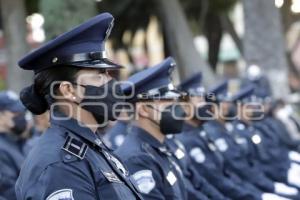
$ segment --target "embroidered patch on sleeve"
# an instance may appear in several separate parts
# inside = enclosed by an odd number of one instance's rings
[[[140,192],[145,194],[149,194],[151,191],[151,190],[155,188],[156,183],[153,177],[152,171],[150,170],[140,170],[133,174],[132,176],[135,181]]]
[[[49,195],[46,200],[74,200],[73,195],[73,193],[71,189],[60,189],[62,190],[58,190]]]

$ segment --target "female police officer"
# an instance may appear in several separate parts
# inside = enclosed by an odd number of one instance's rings
[[[16,194],[18,199],[43,200],[41,199],[54,200],[62,199],[67,200],[116,199],[141,199],[139,194],[128,178],[128,172],[122,164],[106,147],[96,133],[97,125],[102,124],[109,120],[113,120],[115,116],[113,112],[114,106],[121,101],[121,94],[113,79],[108,75],[107,70],[120,68],[120,66],[108,60],[105,56],[105,41],[109,34],[113,24],[113,18],[108,12],[97,16],[68,32],[58,37],[24,57],[19,63],[20,67],[27,70],[33,70],[35,74],[34,84],[24,89],[21,93],[21,99],[24,105],[35,114],[40,114],[49,109],[51,113],[51,126],[41,137],[37,145],[32,149],[23,166],[16,185]]]

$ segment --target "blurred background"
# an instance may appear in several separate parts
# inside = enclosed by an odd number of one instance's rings
[[[115,25],[108,40],[107,47],[110,58],[126,66],[118,75],[122,80],[137,71],[156,64],[168,56],[172,56],[176,59],[178,66],[174,81],[178,82],[196,72],[202,71],[205,85],[210,86],[225,78],[234,80],[246,76],[265,76],[269,81],[270,89],[275,97],[287,98],[295,103],[299,103],[300,81],[300,0],[0,0],[0,89],[11,89],[18,92],[25,86],[31,84],[33,74],[19,69],[16,63],[23,55],[53,38],[101,12],[111,12],[115,18]]]

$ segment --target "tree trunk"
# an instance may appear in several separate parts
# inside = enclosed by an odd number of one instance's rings
[[[25,9],[23,0],[0,0],[1,5],[1,9],[3,24],[5,42],[7,62],[7,88],[18,92],[25,86],[30,84],[32,81],[32,73],[20,69],[17,64],[18,60],[29,50],[26,40],[26,35],[27,31],[25,17]]]
[[[227,13],[225,13],[220,16],[221,22],[223,29],[229,33],[235,43],[236,46],[239,50],[242,55],[243,55],[243,46],[242,42],[235,29],[233,24],[230,19]]]
[[[279,10],[274,6],[274,1],[268,0],[243,0],[245,19],[245,25],[244,48],[244,54],[247,64],[256,64],[260,66],[271,82],[273,93],[276,97],[282,97],[289,93],[287,76],[288,66],[285,52],[285,48],[280,15]]]
[[[178,68],[181,78],[186,78],[196,72],[202,71],[205,85],[211,85],[215,80],[214,75],[208,64],[201,58],[194,45],[194,39],[183,11],[178,0],[157,0],[156,2],[158,7],[160,10],[160,17],[163,24],[165,37],[168,48],[172,56],[177,60]]]
[[[288,31],[292,24],[299,21],[299,14],[296,14],[292,12],[291,11],[292,0],[285,0],[282,8],[281,9],[283,29],[285,33]]]
[[[206,36],[208,41],[209,49],[208,57],[209,63],[214,71],[216,71],[217,66],[218,62],[219,54],[220,47],[223,34],[223,29],[222,29],[220,17],[219,18],[218,14],[211,12],[210,11],[207,15],[205,25],[205,30]]]

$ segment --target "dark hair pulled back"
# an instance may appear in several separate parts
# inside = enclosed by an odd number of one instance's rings
[[[80,68],[73,66],[63,65],[65,66],[58,66],[47,69],[44,70],[35,74],[34,79],[34,84],[24,88],[20,93],[20,98],[25,107],[34,114],[38,115],[43,113],[47,111],[52,103],[55,102],[55,98],[51,94],[51,89],[57,96],[57,92],[59,85],[58,83],[62,81],[68,81],[73,82],[76,80],[77,74]]]

